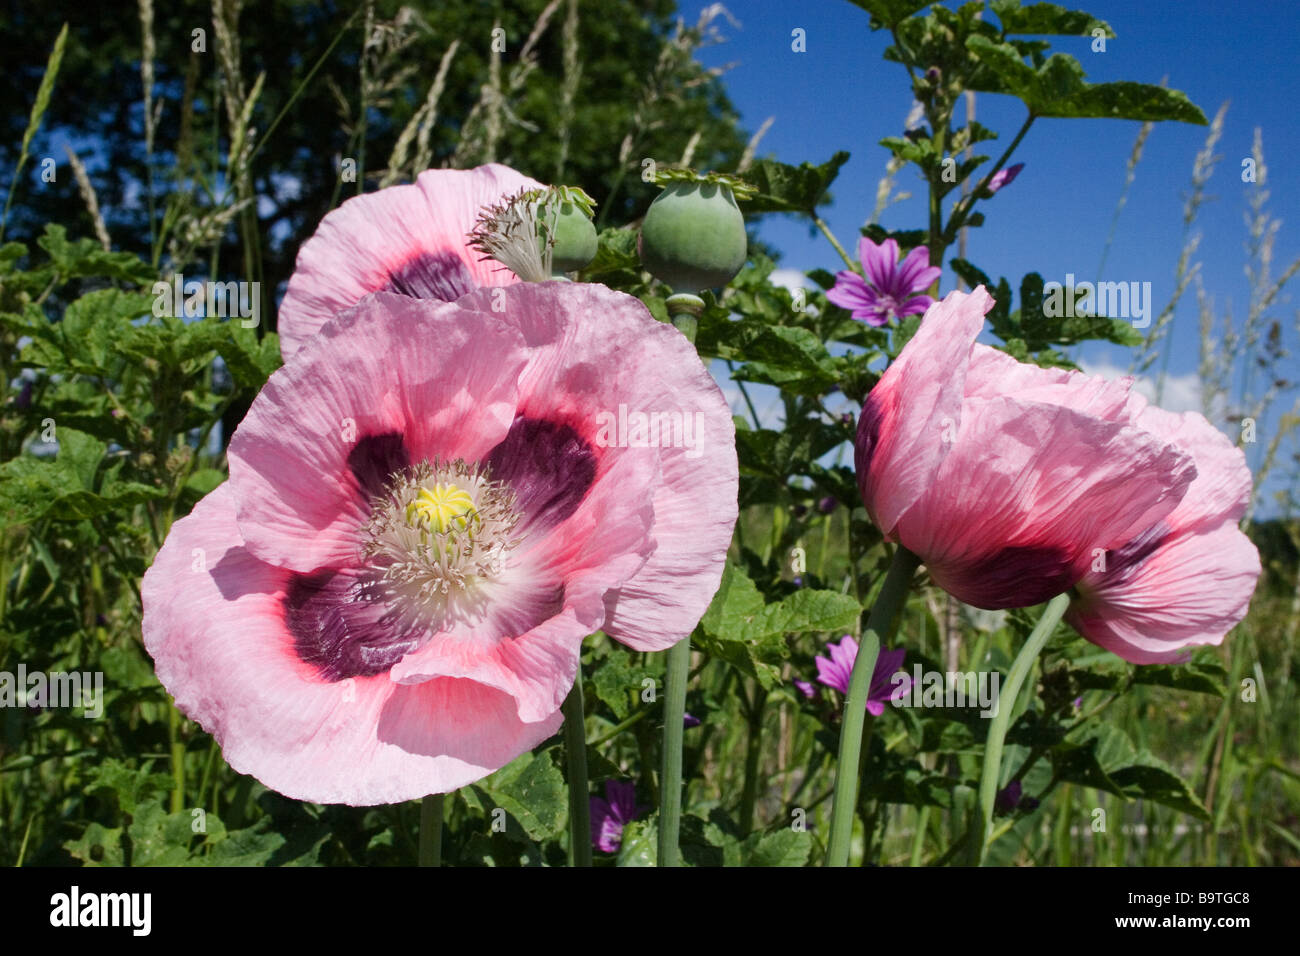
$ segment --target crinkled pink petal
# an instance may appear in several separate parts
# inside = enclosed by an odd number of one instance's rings
[[[414,184],[395,186],[351,198],[325,216],[314,235],[303,244],[276,320],[283,354],[288,358],[338,312],[355,304],[366,294],[403,284],[404,270],[415,268],[418,277],[420,262],[436,262],[419,293],[451,301],[475,286],[500,286],[518,281],[502,264],[484,259],[466,243],[482,209],[524,189],[543,185],[503,165],[490,164],[470,170],[426,170]]]
[[[869,394],[860,417],[856,447],[856,469],[862,496],[874,523],[892,539],[899,519],[933,485],[940,465],[952,445],[942,439],[957,426],[960,419],[964,382],[972,346],[994,301],[981,286],[971,293],[953,292],[931,307],[917,332]]]
[[[142,584],[144,640],[160,678],[183,711],[217,739],[229,764],[289,797],[317,802],[368,805],[400,802],[432,793],[447,792],[482,778],[555,733],[563,719],[557,711],[531,723],[520,721],[516,700],[502,691],[467,680],[446,678],[413,685],[398,685],[384,675],[326,682],[298,658],[284,622],[284,590],[291,573],[259,561],[243,545],[235,519],[237,491],[229,481],[201,501],[190,516],[177,521]]]
[[[1131,390],[1133,380],[1130,376],[1112,380],[1074,370],[1047,368],[1019,361],[1002,351],[977,343],[973,347],[965,381],[965,395],[969,398],[994,398],[1006,394],[1028,402],[1068,405],[1078,411],[1115,421],[1135,423],[1146,403],[1139,394]]]
[[[1176,530],[1202,530],[1223,523],[1240,521],[1248,506],[1253,483],[1244,452],[1200,414],[1195,412],[1172,413],[1154,406],[1146,406],[1137,418],[1140,426],[1159,438],[1175,444],[1192,455],[1196,463],[1197,477],[1178,506],[1167,519],[1168,525]]]
[[[433,459],[477,461],[505,436],[516,409],[518,376],[526,361],[519,333],[487,315],[471,324],[452,305],[377,292],[326,325],[269,380],[232,438],[229,451],[231,481],[236,491],[240,526],[247,548],[264,561],[298,571],[355,563],[373,489],[360,478],[358,461],[381,436],[390,436],[411,460]]]
[[[1120,546],[1171,512],[1196,474],[1190,455],[1130,425],[1101,419],[1066,406],[1024,402],[1017,398],[967,399],[951,450],[924,496],[902,518],[896,530],[899,541],[923,559],[936,583],[967,603],[984,608],[1027,607],[1068,589],[1086,570],[1096,550]]]
[[[1228,631],[1244,618],[1261,569],[1258,550],[1231,521],[1206,532],[1174,533],[1136,566],[1113,566],[1102,572],[1090,572],[1078,586],[1083,597],[1072,605],[1065,619],[1087,639],[1135,664],[1172,663],[1186,658],[1191,646],[1221,643]]]

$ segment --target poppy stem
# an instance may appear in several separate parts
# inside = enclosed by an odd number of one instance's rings
[[[679,835],[682,800],[682,761],[686,687],[690,678],[691,641],[688,635],[666,650],[666,664],[663,737],[657,863],[663,867],[680,867]],[[699,296],[689,293],[676,293],[665,300],[674,325],[694,345],[698,326],[698,318],[706,304]]]
[[[590,867],[592,863],[592,852],[590,814],[590,803],[586,749],[585,712],[580,664],[574,685],[562,705],[569,798],[570,865],[576,867]]]
[[[982,820],[968,847],[970,864],[977,866],[983,865],[992,832],[992,820],[999,780],[1004,741],[1021,687],[1032,666],[1069,605],[1070,597],[1068,592],[1056,596],[1047,605],[1035,628],[1014,660],[1006,681],[996,703],[997,711],[991,722],[986,743],[979,795]]]
[[[830,840],[827,855],[827,866],[847,866],[858,790],[859,768],[867,698],[880,649],[881,635],[887,634],[894,619],[905,601],[909,586],[921,559],[900,545],[895,552],[885,580],[868,618],[851,674],[844,710],[836,769]]]
[[[441,863],[441,836],[443,817],[444,793],[434,793],[421,798],[418,855],[418,865],[422,867],[439,867]]]
[[[689,635],[667,649],[664,712],[664,725],[657,865],[664,867],[680,867],[679,837],[682,796],[682,761],[686,688],[689,679],[690,639]]]

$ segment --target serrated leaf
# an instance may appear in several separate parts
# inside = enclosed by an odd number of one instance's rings
[[[1050,3],[1037,3],[1023,7],[1019,0],[992,0],[990,7],[997,16],[1005,34],[1092,36],[1094,29],[1101,29],[1108,38],[1114,38],[1115,34],[1106,22],[1082,11],[1072,10]]]
[[[838,151],[826,162],[816,166],[806,161],[797,167],[768,159],[757,160],[746,173],[746,179],[757,188],[757,195],[744,203],[744,211],[751,213],[772,212],[799,212],[811,215],[822,201],[826,192],[851,154],[845,151]]]
[[[621,843],[617,857],[617,865],[621,867],[657,867],[657,816],[646,820],[630,822],[624,826]]]
[[[529,754],[521,756],[483,781],[480,785],[494,802],[508,812],[519,824],[531,839],[540,841],[555,836],[562,830],[567,818],[567,788],[562,774],[547,754]]]
[[[977,34],[966,38],[967,49],[978,58],[989,74],[977,73],[971,82],[971,88],[980,91],[1011,94],[1020,98],[1034,115],[1044,117],[1071,118],[1109,118],[1154,121],[1174,120],[1201,125],[1207,124],[1204,113],[1181,92],[1157,86],[1128,82],[1089,84],[1085,82],[1083,67],[1072,57],[1059,53],[1053,54],[1035,68],[1025,61],[1015,45]]]
[[[872,14],[870,24],[872,30],[892,27],[918,11],[937,1],[935,0],[850,0],[853,4]]]
[[[1136,667],[1134,673],[1134,683],[1155,686],[1159,686],[1222,697],[1226,696],[1228,673],[1217,660],[1206,659],[1179,665],[1145,665]]]

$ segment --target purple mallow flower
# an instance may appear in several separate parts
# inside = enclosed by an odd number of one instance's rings
[[[1013,780],[1004,788],[997,793],[995,799],[995,810],[1000,813],[1005,814],[1013,812],[1021,802],[1022,792],[1022,783],[1018,780]]]
[[[1018,163],[998,171],[990,180],[987,188],[990,193],[995,193],[1002,187],[1011,183],[1018,175],[1025,165],[1024,163]]]
[[[847,696],[851,673],[858,651],[858,642],[850,635],[844,635],[839,644],[828,643],[829,658],[820,656],[814,658],[818,671],[818,682]],[[905,648],[882,649],[879,654],[872,677],[866,705],[867,711],[874,716],[880,716],[895,689],[892,677],[902,665],[905,657]],[[795,680],[796,687],[807,697],[813,696],[814,687],[809,683]],[[911,677],[904,677],[897,690],[904,693],[911,683]]]
[[[590,797],[591,836],[593,844],[602,852],[613,853],[620,849],[624,826],[631,822],[647,808],[636,803],[635,783],[608,779],[606,783],[606,798]]]
[[[838,273],[835,286],[826,294],[829,301],[850,311],[853,318],[863,320],[874,326],[883,326],[891,319],[924,312],[933,302],[931,297],[922,293],[941,275],[941,268],[929,265],[929,250],[925,245],[914,248],[900,264],[898,260],[898,243],[891,238],[878,245],[864,237],[859,240],[858,254],[866,278],[846,269]]]

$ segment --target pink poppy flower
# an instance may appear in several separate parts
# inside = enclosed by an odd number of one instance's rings
[[[1122,548],[1175,508],[1195,474],[1191,456],[1135,424],[1138,405],[1126,382],[1110,382],[1077,372],[1026,365],[997,350],[974,342],[993,300],[981,286],[971,293],[953,292],[927,312],[919,330],[869,394],[860,417],[856,451],[857,477],[867,511],[886,537],[919,554],[936,583],[966,603],[990,609],[1035,605],[1067,590],[1086,573],[1096,549]]]
[[[723,395],[680,332],[655,320],[637,299],[598,286],[555,282],[473,292],[451,304],[377,292],[326,324],[272,376],[230,442],[230,479],[174,525],[143,585],[145,643],[178,706],[217,738],[230,765],[291,797],[325,803],[377,804],[449,791],[486,775],[557,731],[584,637],[599,629],[639,650],[662,650],[691,632],[718,586],[737,511],[738,470],[731,415]],[[626,408],[691,424],[652,443],[603,428]]]
[[[1143,664],[1176,662],[1188,657],[1188,646],[1218,643],[1245,615],[1262,568],[1257,549],[1237,525],[1249,504],[1252,480],[1243,452],[1201,415],[1191,412],[1176,414],[1148,405],[1139,415],[1140,426],[1192,455],[1198,472],[1186,495],[1169,515],[1120,549],[1107,552],[1074,588],[1078,595],[1067,612],[1066,620],[1089,640],[1132,662]]]
[[[920,555],[935,583],[968,604],[989,609],[1036,605],[1081,583],[1094,596],[1072,612],[1083,634],[1129,660],[1145,662],[1133,630],[1141,621],[1125,626],[1117,613],[1136,586],[1167,628],[1159,644],[1163,651],[1221,636],[1244,611],[1243,585],[1252,575],[1243,549],[1238,548],[1224,576],[1233,582],[1232,594],[1220,603],[1184,601],[1179,609],[1167,582],[1185,573],[1174,546],[1214,525],[1221,535],[1226,500],[1238,501],[1249,478],[1208,434],[1214,429],[1198,415],[1183,415],[1178,430],[1130,389],[1131,379],[1113,382],[1079,372],[1031,366],[975,341],[993,301],[981,286],[971,293],[953,292],[928,311],[918,332],[868,395],[859,424],[856,458],[859,485],[870,516],[887,537]],[[1085,579],[1102,555],[1115,555],[1107,566],[1131,569],[1130,575]],[[1156,539],[1170,548],[1168,562],[1141,564]]]
[[[479,287],[508,285],[519,281],[509,269],[494,260],[487,260],[469,246],[467,238],[483,210],[526,188],[544,188],[542,184],[498,163],[467,170],[428,170],[420,174],[414,184],[396,185],[349,199],[323,218],[315,233],[301,247],[276,321],[283,355],[288,357],[337,312],[353,305],[369,292],[384,291],[449,302]]]

